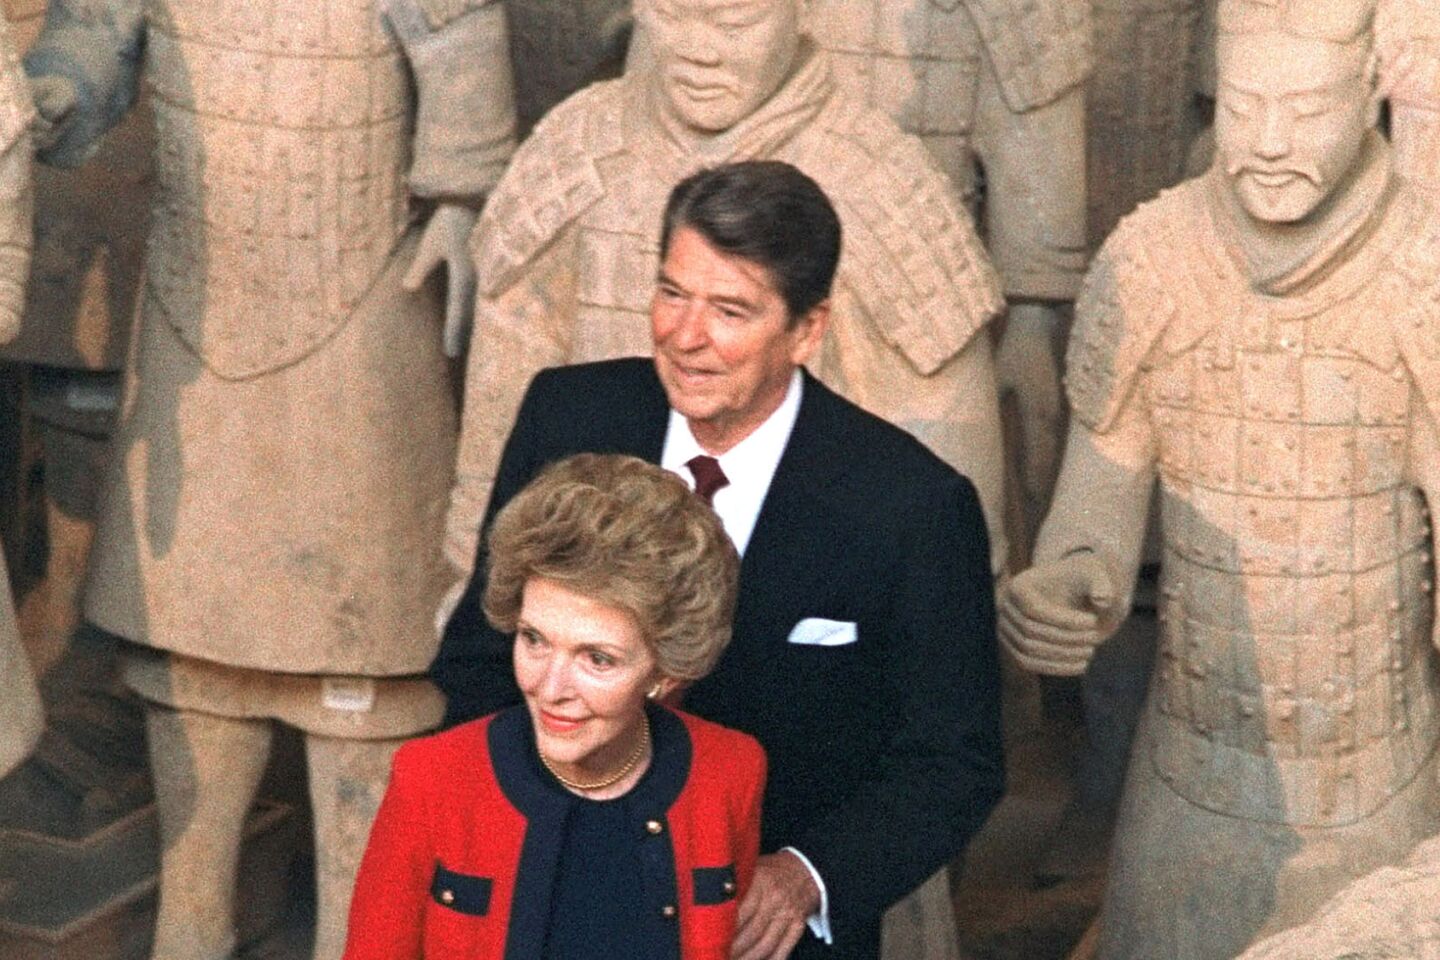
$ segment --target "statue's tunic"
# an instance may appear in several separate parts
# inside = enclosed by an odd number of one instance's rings
[[[1073,301],[1086,265],[1085,202],[1082,89],[1092,67],[1090,6],[1081,0],[902,0],[813,0],[810,21],[815,41],[830,53],[838,83],[857,98],[892,117],[903,130],[922,139],[940,166],[968,198],[974,191],[978,160],[985,168],[987,244],[1009,296]]]
[[[1256,291],[1230,254],[1216,220],[1213,174],[1167,192],[1126,220],[1106,244],[1088,281],[1069,362],[1073,412],[1122,463],[1148,459],[1158,473],[1162,516],[1161,646],[1145,720],[1131,769],[1104,913],[1101,957],[1232,957],[1260,931],[1296,923],[1367,865],[1398,860],[1410,844],[1440,827],[1440,797],[1431,760],[1439,732],[1431,548],[1424,487],[1434,480],[1437,335],[1440,331],[1440,225],[1428,207],[1406,188],[1390,187],[1368,236],[1357,235],[1356,250],[1304,292],[1273,296]]]
[[[685,150],[664,135],[650,75],[633,70],[620,80],[597,84],[563,102],[537,126],[492,196],[473,237],[480,286],[469,366],[456,488],[448,526],[447,555],[462,570],[473,563],[476,534],[505,439],[531,376],[546,366],[652,353],[648,310],[658,268],[659,230],[665,200],[675,183],[704,165],[744,159],[785,159],[815,178],[837,207],[845,234],[829,329],[816,366],[820,377],[847,397],[915,434],[977,483],[991,521],[998,519],[998,485],[984,479],[1000,464],[993,379],[987,360],[976,372],[955,361],[1003,304],[997,278],[950,183],[935,169],[921,144],[837,89],[824,53],[807,48],[797,72],[758,111],[716,139],[704,153]],[[1003,555],[1003,538],[998,529],[991,531],[996,554]]]
[[[500,13],[485,0],[320,0],[283,6],[246,0],[109,0],[107,17],[53,18],[31,57],[33,70],[75,73],[80,45],[109,43],[118,54],[110,76],[80,75],[88,84],[112,83],[84,101],[103,115],[90,126],[100,129],[128,104],[126,62],[143,43],[157,126],[158,179],[143,301],[117,441],[83,602],[86,617],[109,631],[171,654],[178,665],[210,664],[230,695],[255,684],[243,671],[383,677],[421,673],[435,650],[433,612],[449,579],[439,548],[454,447],[455,419],[433,292],[414,297],[400,291],[400,278],[414,252],[406,192],[443,197],[475,196],[499,177],[511,129],[486,129],[493,117],[426,114],[436,97],[435,58],[418,60],[414,50],[468,17]],[[442,66],[454,77],[498,51],[480,48]],[[147,695],[184,701],[182,691],[145,689]],[[407,53],[419,88],[418,114],[407,66]],[[178,671],[151,684],[184,685]]]

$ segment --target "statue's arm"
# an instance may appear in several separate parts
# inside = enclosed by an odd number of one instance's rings
[[[1008,649],[1025,668],[1046,674],[1072,675],[1084,672],[1097,646],[1115,631],[1128,612],[1142,552],[1149,503],[1155,483],[1159,443],[1140,384],[1145,359],[1170,315],[1155,312],[1151,288],[1118,266],[1129,262],[1130,245],[1141,239],[1117,232],[1093,264],[1080,298],[1067,361],[1067,382],[1072,408],[1067,444],[1052,506],[1037,538],[1033,566],[1006,583],[1000,598],[1000,633]]]
[[[442,347],[448,357],[460,355],[473,306],[477,277],[468,253],[468,242],[484,198],[496,184],[515,150],[515,108],[507,29],[503,6],[495,0],[386,0],[386,18],[406,53],[415,79],[417,99],[412,163],[407,180],[412,195],[436,201],[435,210],[427,224],[404,282],[405,289],[416,290],[441,264],[446,267],[446,313]]]
[[[515,108],[508,34],[503,5],[495,0],[385,0],[386,17],[405,52],[415,78],[417,102],[413,158],[408,178],[409,188],[418,197],[477,204],[495,186],[515,149]]]
[[[1121,596],[1122,606],[1126,610],[1142,556],[1146,521],[1155,479],[1155,440],[1147,414],[1132,400],[1112,427],[1101,434],[1079,420],[1072,421],[1054,500],[1037,538],[1033,559],[1037,565],[1087,551],[1102,560]]]
[[[476,301],[473,338],[470,345],[462,406],[461,430],[452,500],[446,526],[445,556],[462,576],[467,576],[474,561],[479,527],[494,484],[500,456],[528,384],[540,370],[569,362],[575,310],[575,283],[571,234],[566,232],[519,272],[515,281],[497,292],[481,292]],[[481,221],[475,240],[477,247],[485,246],[488,218]]]
[[[41,34],[24,59],[25,72],[30,77],[39,114],[37,129],[37,156],[46,163],[63,167],[77,166],[92,156],[104,134],[121,120],[134,102],[138,89],[144,43],[144,20],[141,0],[50,0]]]
[[[1041,674],[1066,675],[1083,673],[1099,644],[1112,635],[1128,614],[1143,547],[1148,507],[1154,484],[1154,441],[1143,412],[1126,410],[1112,428],[1102,434],[1079,420],[1072,421],[1054,502],[1037,538],[1033,566],[1011,579],[1002,589],[999,608],[1000,633],[1005,646],[1024,668]]]

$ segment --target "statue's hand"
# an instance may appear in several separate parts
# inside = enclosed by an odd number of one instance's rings
[[[1046,304],[1017,304],[1011,307],[1005,331],[996,351],[996,373],[1000,395],[1012,397],[1020,422],[1021,438],[1021,481],[1026,499],[1027,512],[1038,517],[1044,513],[1058,473],[1064,429],[1064,406],[1062,392],[1062,369],[1058,344],[1062,324],[1058,306]]]
[[[463,204],[440,203],[424,229],[413,261],[402,282],[404,289],[411,292],[417,291],[436,268],[444,264],[447,276],[446,312],[443,339],[443,351],[447,357],[458,357],[467,339],[476,288],[476,274],[468,247],[468,241],[478,216],[477,210]]]
[[[1096,648],[1119,621],[1118,600],[1113,580],[1102,559],[1087,551],[1037,565],[1011,579],[1000,594],[999,627],[1003,644],[1026,670],[1047,675],[1072,676],[1084,673]]]
[[[52,74],[30,78],[31,91],[37,110],[37,116],[34,126],[34,138],[36,149],[42,152],[54,146],[63,134],[64,126],[74,111],[78,101],[78,94],[74,83],[68,78]]]

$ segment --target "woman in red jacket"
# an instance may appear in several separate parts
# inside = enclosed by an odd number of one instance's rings
[[[710,671],[729,639],[738,568],[734,550],[713,512],[670,473],[634,457],[579,455],[549,467],[498,515],[491,531],[484,611],[497,628],[515,633],[514,666],[525,703],[401,748],[359,872],[350,916],[346,960],[579,960],[620,957],[636,960],[727,960],[736,925],[736,904],[748,885],[757,855],[766,760],[753,738],[660,705],[668,693]]]

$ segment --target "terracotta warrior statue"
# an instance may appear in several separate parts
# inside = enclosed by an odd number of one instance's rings
[[[266,761],[274,720],[305,734],[315,824],[319,903],[315,958],[331,960],[342,953],[350,888],[396,745],[440,720],[442,699],[422,676],[436,648],[432,611],[451,577],[438,550],[454,449],[455,415],[440,334],[438,291],[420,283],[434,265],[447,264],[451,317],[468,313],[466,235],[512,149],[514,120],[503,11],[494,0],[319,0],[263,4],[248,0],[52,0],[43,33],[26,59],[47,131],[43,157],[61,164],[80,163],[132,103],[143,59],[155,111],[158,171],[141,315],[83,603],[85,618],[128,641],[126,679],[149,703],[149,739],[163,843],[155,960],[215,960],[233,949],[232,903],[241,827]],[[424,230],[412,227],[412,199],[436,207]]]
[[[0,15],[0,342],[10,342],[19,332],[31,255],[33,195],[30,164],[32,146],[29,130],[34,111],[7,21]],[[11,771],[33,748],[43,728],[40,701],[26,652],[21,645],[9,588],[9,577],[0,553],[0,777]]]
[[[1220,0],[1216,158],[1209,172],[1163,194],[1122,222],[1091,268],[1067,359],[1072,426],[1054,506],[1041,531],[1034,567],[1012,580],[1002,601],[1002,635],[1024,665],[1049,674],[1079,674],[1128,608],[1152,486],[1158,477],[1162,513],[1161,650],[1129,771],[1101,921],[1101,958],[1230,958],[1260,936],[1297,924],[1355,876],[1403,858],[1415,842],[1440,830],[1433,534],[1426,508],[1440,492],[1440,218],[1394,170],[1390,147],[1376,130],[1380,93],[1372,69],[1373,0]]]
[[[802,32],[807,0],[639,0],[636,11],[650,50],[619,79],[594,85],[562,103],[537,126],[494,192],[473,237],[479,282],[455,491],[447,531],[446,553],[458,571],[468,571],[474,560],[477,531],[502,448],[531,375],[549,365],[650,353],[648,308],[658,263],[658,234],[665,197],[675,183],[701,166],[742,159],[778,159],[793,163],[816,179],[835,203],[844,224],[846,241],[833,300],[831,330],[815,372],[849,398],[915,434],[975,482],[986,508],[997,565],[1005,554],[1000,512],[1002,460],[991,348],[982,328],[1004,306],[999,284],[951,182],[936,172],[921,143],[854,99],[837,80],[831,57]]]
[[[1237,960],[1431,960],[1440,956],[1440,920],[1434,905],[1440,901],[1440,836],[1419,844],[1403,864],[1383,867],[1359,879],[1323,906],[1308,923],[1273,935],[1248,950]]]
[[[982,166],[985,186],[983,204],[986,245],[1000,274],[1010,309],[997,354],[997,371],[1002,391],[1013,395],[1020,428],[1016,457],[1025,514],[1039,518],[1053,485],[1063,431],[1058,342],[1063,329],[1061,305],[1074,301],[1086,264],[1085,85],[1092,66],[1090,3],[1078,0],[811,0],[810,28],[817,44],[830,52],[837,81],[853,95],[892,117],[902,129],[922,139],[943,171],[950,174],[966,199],[973,199]]]
[[[1440,196],[1440,5],[1431,0],[1380,0],[1376,26],[1381,82],[1389,100],[1391,141],[1394,145],[1396,166],[1400,173],[1430,192],[1432,197]]]

